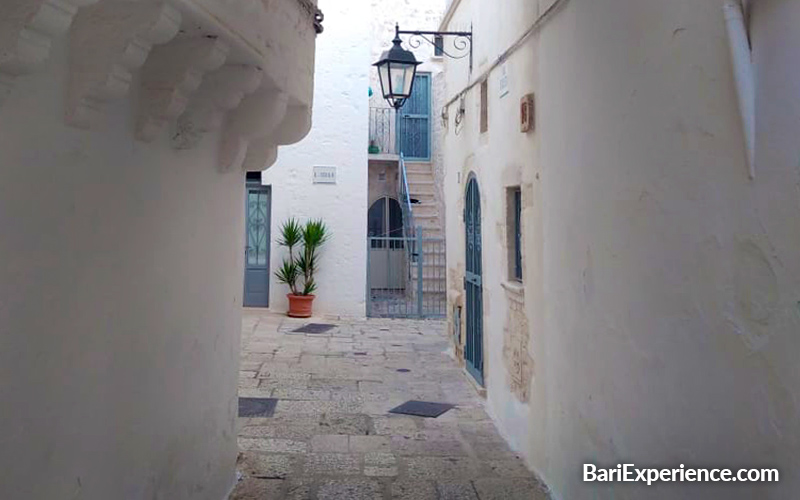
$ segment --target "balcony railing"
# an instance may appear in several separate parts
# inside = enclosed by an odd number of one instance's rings
[[[390,154],[394,155],[398,154],[397,135],[397,122],[395,109],[387,107],[371,107],[369,113],[369,150],[370,154]]]

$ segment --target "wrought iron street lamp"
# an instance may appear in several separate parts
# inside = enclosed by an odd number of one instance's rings
[[[402,42],[398,32],[393,42],[392,48],[382,54],[381,59],[373,65],[377,67],[383,96],[395,109],[400,109],[411,94],[417,66],[422,63],[418,62],[413,53],[402,48]]]
[[[412,37],[409,43],[413,48],[418,48],[421,43],[418,38],[422,39],[435,46],[444,55],[456,59],[465,57],[465,55],[457,56],[445,52],[442,46],[444,36],[456,36],[454,47],[458,50],[465,51],[469,46],[470,66],[470,71],[472,66],[472,32],[405,31],[400,30],[396,24],[396,34],[391,49],[383,53],[379,61],[373,64],[377,67],[383,96],[394,109],[400,109],[411,95],[417,68],[421,63],[416,58],[412,52],[403,48],[400,35],[411,35]],[[433,40],[429,39],[426,35],[434,36]]]

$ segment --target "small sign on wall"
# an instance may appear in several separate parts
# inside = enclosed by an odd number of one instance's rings
[[[336,184],[336,167],[328,166],[315,166],[313,169],[313,184]]]

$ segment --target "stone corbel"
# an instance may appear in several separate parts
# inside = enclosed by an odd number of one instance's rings
[[[311,128],[311,107],[304,105],[288,105],[284,118],[274,131],[266,138],[251,142],[248,147],[247,154],[241,169],[248,171],[262,171],[272,166],[277,159],[279,145],[285,145],[297,143],[307,135]]]
[[[284,119],[279,128],[274,135],[274,142],[278,145],[287,145],[296,143],[303,139],[310,131],[312,123],[312,116],[311,107],[306,105],[289,105]]]
[[[257,90],[262,81],[263,73],[256,66],[240,65],[226,65],[218,70],[208,74],[203,78],[203,82],[193,96],[186,110],[178,119],[175,133],[172,138],[173,146],[177,149],[191,149],[199,143],[204,134],[220,128],[227,112],[237,107],[246,96]]]
[[[242,164],[241,169],[248,172],[253,171],[262,171],[273,165],[277,159],[278,153],[278,147],[274,145],[271,136],[257,140],[251,141],[248,146],[244,162]]]
[[[247,97],[238,108],[228,114],[220,148],[220,168],[223,172],[246,168],[253,170],[264,170],[268,161],[274,156],[273,139],[271,135],[285,118],[288,106],[289,95],[279,90],[267,86],[260,89],[255,93]]]
[[[80,128],[90,128],[102,111],[106,102],[124,97],[128,93],[132,78],[132,72],[144,64],[153,45],[166,43],[178,33],[182,17],[176,9],[162,2],[119,0],[104,0],[98,4],[80,10],[75,17],[70,34],[70,79],[67,106],[67,123]]]
[[[94,3],[98,0],[1,0],[0,5],[0,106],[7,94],[12,89],[15,77],[34,71],[49,57],[52,38],[62,36],[69,28],[78,9]]]
[[[146,142],[152,141],[169,121],[177,118],[185,110],[190,96],[200,85],[204,74],[222,66],[229,52],[229,46],[216,38],[208,37],[184,38],[179,37],[168,43],[154,48],[142,69],[142,88],[139,107],[140,108],[137,126],[137,138]]]

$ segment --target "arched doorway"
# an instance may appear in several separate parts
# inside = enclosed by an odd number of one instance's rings
[[[369,264],[370,286],[373,292],[400,292],[405,290],[406,283],[405,268],[405,246],[402,209],[397,200],[390,197],[382,197],[375,201],[368,210],[368,235],[370,243],[369,248]]]
[[[396,199],[388,197],[382,197],[375,201],[371,206],[368,212],[368,236],[374,238],[398,238],[403,236],[403,225],[402,210],[399,203]],[[374,241],[373,244],[381,244],[381,241]]]
[[[476,177],[470,176],[465,195],[466,268],[465,278],[466,298],[466,323],[465,360],[468,371],[482,386],[484,382],[483,375],[483,320],[482,297],[482,248],[480,194]]]

